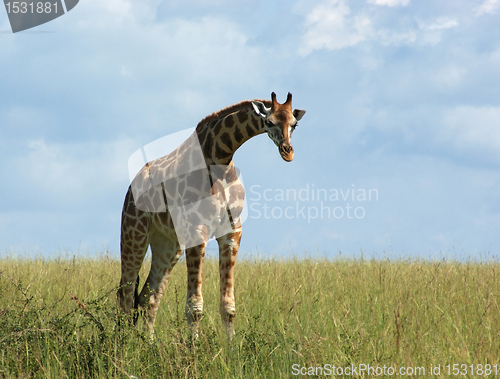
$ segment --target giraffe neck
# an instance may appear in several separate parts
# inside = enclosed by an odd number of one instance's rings
[[[196,130],[199,140],[207,165],[228,165],[232,160],[233,156],[236,151],[244,142],[257,135],[265,132],[264,120],[253,112],[252,106],[250,102],[246,102],[239,105],[238,109],[230,113],[225,113],[221,110],[222,115],[215,114],[200,122]]]

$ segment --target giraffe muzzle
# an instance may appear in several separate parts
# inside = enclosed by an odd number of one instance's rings
[[[281,156],[286,162],[290,162],[293,160],[294,156],[294,151],[292,146],[288,144],[283,144],[279,146],[279,151]]]

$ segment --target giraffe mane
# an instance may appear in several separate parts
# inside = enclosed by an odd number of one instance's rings
[[[203,126],[212,121],[218,119],[222,118],[230,114],[238,111],[243,109],[252,108],[252,101],[259,101],[263,103],[267,107],[271,107],[272,102],[268,100],[254,99],[256,100],[246,100],[233,105],[227,107],[215,112],[201,120],[198,124],[196,130],[200,131]]]

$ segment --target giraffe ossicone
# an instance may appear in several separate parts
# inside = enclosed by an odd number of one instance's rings
[[[152,333],[159,304],[172,269],[185,249],[188,274],[186,316],[189,324],[196,335],[203,308],[202,285],[202,268],[206,244],[210,238],[216,237],[219,247],[220,296],[220,313],[231,339],[234,334],[235,303],[234,298],[234,267],[240,243],[245,194],[241,176],[233,163],[233,154],[245,141],[259,134],[267,133],[276,145],[282,158],[289,163],[294,156],[291,138],[293,131],[306,111],[291,108],[292,95],[288,93],[286,103],[279,104],[273,91],[271,101],[265,100],[244,101],[214,113],[201,121],[191,135],[175,149],[162,157],[148,161],[133,178],[125,199],[122,213],[121,236],[121,281],[117,297],[119,307],[128,314],[135,307],[146,311],[149,326]],[[139,295],[138,288],[138,274],[149,245],[152,253],[151,268],[147,279]],[[141,156],[151,156],[152,150],[158,150],[161,144],[149,144],[144,150],[134,153],[129,161],[129,167],[138,167]]]

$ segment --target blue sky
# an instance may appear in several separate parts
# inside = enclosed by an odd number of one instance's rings
[[[440,258],[450,257],[482,259],[499,255],[500,237],[500,0],[436,1],[393,0],[265,1],[112,1],[82,0],[71,12],[51,22],[25,32],[11,34],[6,12],[0,12],[0,248],[4,252],[54,255],[66,251],[82,255],[106,250],[118,255],[121,207],[129,183],[127,163],[132,152],[157,139],[194,126],[206,115],[244,99],[269,98],[273,90],[281,103],[291,91],[294,107],[308,110],[292,137],[296,156],[292,163],[283,162],[271,140],[263,135],[249,141],[234,156],[247,190],[248,216],[243,226],[241,255],[277,256],[281,254],[343,256]],[[279,197],[287,189],[303,194],[301,199]],[[329,199],[312,199],[313,189],[329,193]],[[360,195],[373,189],[371,199]]]

